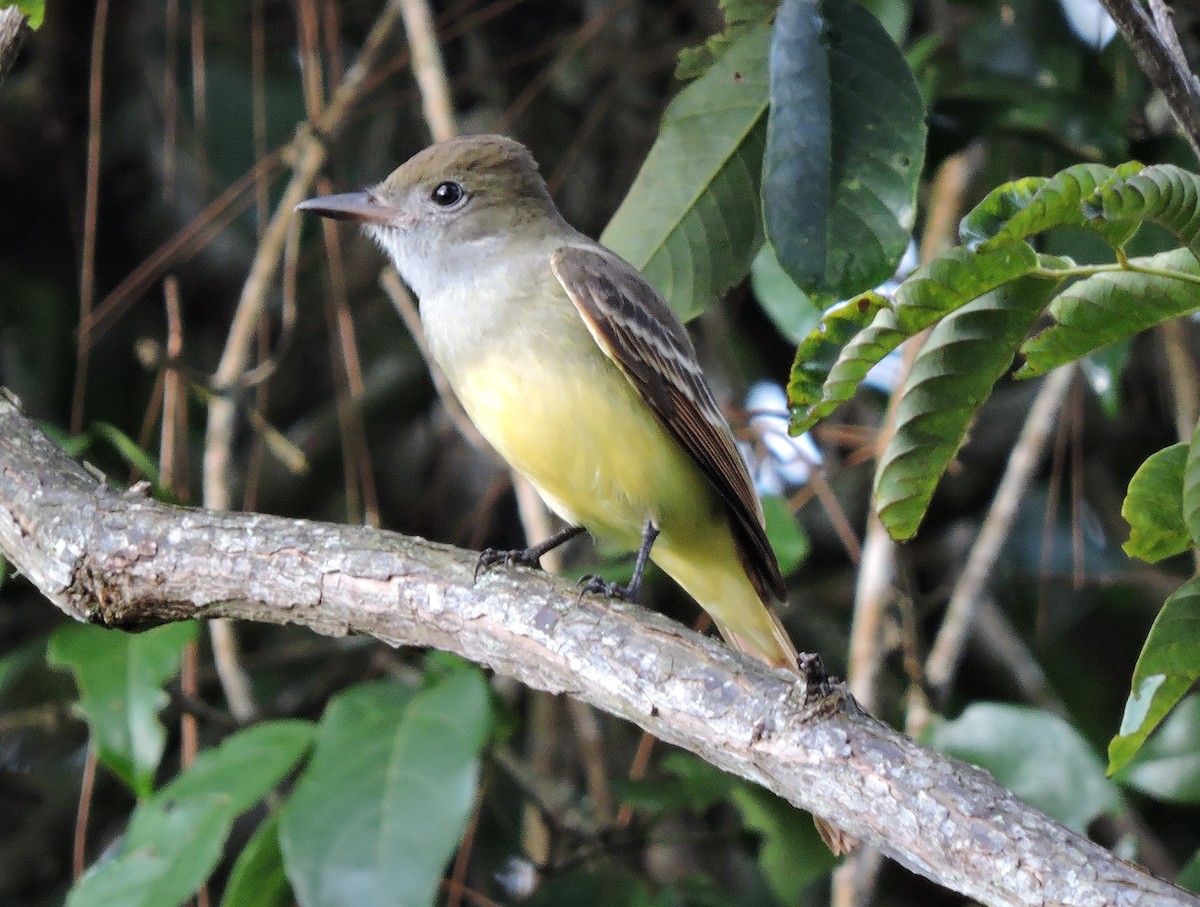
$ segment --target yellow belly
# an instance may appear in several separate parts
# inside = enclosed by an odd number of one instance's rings
[[[568,362],[549,362],[528,350],[519,365],[497,355],[477,360],[453,376],[452,383],[471,420],[507,462],[533,484],[550,507],[569,524],[584,526],[594,535],[630,550],[638,546],[645,520],[650,517],[661,531],[650,556],[710,613],[729,643],[772,664],[795,666],[795,654],[771,612],[759,598],[742,565],[723,501],[685,451],[661,426],[620,370],[595,346]]]
[[[530,480],[550,506],[563,519],[628,549],[637,546],[645,519],[650,516],[663,531],[697,521],[711,520],[716,494],[678,443],[666,433],[618,368],[596,348],[578,360],[550,365],[533,354],[520,363],[480,360],[458,376],[455,389],[474,424],[510,465]]]

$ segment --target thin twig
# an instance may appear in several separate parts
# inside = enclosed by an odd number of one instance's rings
[[[95,270],[101,146],[103,69],[104,49],[109,5],[108,0],[98,0],[95,10],[90,61],[88,104],[88,129],[84,210],[80,274],[80,334],[77,348],[75,382],[73,390],[70,429],[72,434],[78,434],[83,426],[86,385],[92,339],[88,330],[95,293]]]
[[[429,3],[425,0],[401,0],[401,10],[411,55],[411,68],[419,89],[424,117],[435,142],[445,141],[457,135],[453,106],[446,69]]]
[[[1051,432],[1057,423],[1073,372],[1073,365],[1054,370],[1043,382],[1007,463],[1006,469],[952,595],[940,628],[925,665],[926,682],[937,702],[944,702],[955,676],[966,644],[972,633],[976,614],[985,596],[987,586],[1031,481],[1040,465]],[[929,718],[913,709],[908,718],[908,732],[919,735]]]
[[[86,848],[87,832],[96,776],[98,757],[95,741],[91,741],[88,746],[80,783],[79,801],[74,829],[72,855],[72,878],[76,883],[81,877],[86,867]]]

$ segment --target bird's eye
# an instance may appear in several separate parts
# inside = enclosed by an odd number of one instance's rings
[[[446,181],[437,185],[431,194],[431,198],[434,203],[443,207],[449,207],[457,203],[465,197],[465,191],[459,183],[451,181]]]

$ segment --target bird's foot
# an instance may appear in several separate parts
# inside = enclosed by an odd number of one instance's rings
[[[632,583],[628,586],[624,586],[616,582],[609,582],[594,574],[587,574],[578,581],[581,588],[580,597],[589,593],[596,594],[631,602],[636,601],[639,589]]]
[[[480,553],[475,569],[474,578],[477,582],[480,575],[495,566],[502,564],[506,567],[521,566],[540,569],[540,557],[544,552],[535,546],[518,549],[508,549],[486,548]]]

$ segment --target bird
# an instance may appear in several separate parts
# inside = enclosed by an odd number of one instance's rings
[[[433,144],[411,157],[372,189],[305,200],[296,210],[361,224],[417,297],[427,347],[471,421],[506,462],[529,481],[566,528],[539,544],[515,551],[485,550],[478,563],[486,570],[500,563],[537,565],[542,554],[583,532],[637,554],[632,579],[624,586],[587,576],[585,590],[636,600],[648,559],[676,581],[709,614],[728,645],[769,665],[797,671],[797,652],[772,606],[786,600],[785,583],[765,530],[762,506],[731,430],[706,380],[687,331],[665,300],[629,262],[572,227],[559,212],[527,147],[501,135],[472,135]]]

